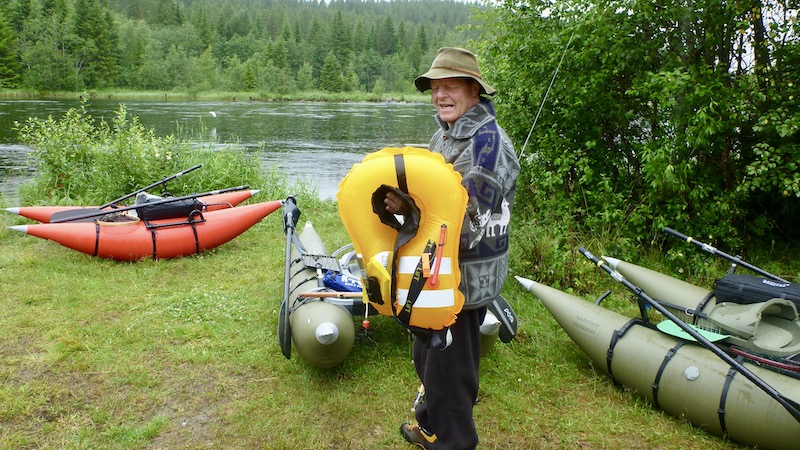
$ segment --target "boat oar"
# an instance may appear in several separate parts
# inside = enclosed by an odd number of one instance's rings
[[[300,211],[297,207],[295,198],[290,196],[283,203],[283,211],[284,231],[286,236],[285,255],[284,294],[280,306],[278,324],[278,335],[280,348],[284,356],[289,360],[291,356],[291,333],[289,317],[290,311],[289,299],[290,293],[290,286],[291,248],[295,231],[296,225],[300,216]]]
[[[204,196],[213,195],[229,192],[249,189],[248,184],[236,187],[223,189],[177,197],[172,197],[161,200],[151,202],[141,205],[135,205],[119,208],[113,210],[97,211],[75,216],[55,219],[51,219],[50,223],[59,223],[77,221],[102,216],[111,213],[117,213],[140,208],[147,207],[175,202],[189,199],[193,199]]]
[[[202,164],[198,164],[194,166],[172,175],[149,185],[145,187],[123,196],[98,207],[98,209],[103,209],[113,205],[127,199],[140,193],[162,184],[166,183],[185,174],[195,170],[203,166]]]
[[[719,256],[730,261],[735,264],[740,265],[764,276],[783,283],[790,283],[790,282],[782,278],[772,274],[758,267],[748,263],[738,258],[721,251],[710,245],[699,241],[693,238],[668,227],[664,227],[665,232],[689,243],[697,246],[703,250],[713,255]]]
[[[306,292],[298,294],[298,298],[335,298],[340,299],[355,298],[359,298],[363,297],[363,291],[355,292],[342,292],[323,291],[319,292]]]
[[[796,420],[800,423],[800,405],[792,400],[785,397],[744,366],[707,339],[696,330],[677,317],[647,294],[643,290],[626,279],[603,260],[599,259],[583,247],[579,247],[579,252],[597,266],[606,272],[614,279],[636,294],[638,298],[644,301],[678,326],[695,340],[720,358],[784,407]]]

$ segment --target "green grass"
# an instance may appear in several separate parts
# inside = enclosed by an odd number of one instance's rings
[[[234,240],[201,256],[169,260],[122,263],[89,257],[53,243],[7,230],[7,226],[26,222],[3,211],[0,220],[0,448],[118,449],[159,448],[408,449],[398,432],[399,423],[413,419],[410,409],[418,382],[411,362],[409,336],[388,317],[372,317],[373,343],[360,337],[342,366],[326,371],[309,368],[296,356],[286,361],[276,342],[278,307],[282,297],[285,243],[279,211]],[[519,335],[511,344],[497,344],[483,360],[480,397],[474,413],[483,449],[562,448],[691,448],[718,449],[741,448],[658,411],[612,382],[575,347],[539,302],[510,280],[505,293],[521,319]],[[333,203],[300,199],[301,225],[311,219],[331,251],[349,242]],[[593,287],[608,284],[602,276],[591,274]]]

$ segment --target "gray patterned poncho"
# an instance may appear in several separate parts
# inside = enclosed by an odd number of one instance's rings
[[[507,135],[497,122],[493,104],[489,99],[481,98],[480,102],[468,111],[451,126],[435,116],[440,128],[431,139],[429,150],[443,155],[463,177],[462,183],[470,196],[462,229],[459,258],[462,277],[460,289],[465,295],[464,309],[473,309],[487,305],[500,293],[508,272],[508,242],[510,217],[515,197],[516,181],[520,168],[512,143]]]

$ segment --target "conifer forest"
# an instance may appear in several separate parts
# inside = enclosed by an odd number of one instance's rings
[[[8,0],[0,3],[0,87],[46,91],[75,91],[100,89],[266,92],[283,94],[316,89],[328,92],[412,92],[410,80],[422,69],[426,69],[440,45],[467,45],[466,26],[474,6],[462,2],[435,0],[349,1],[255,0]]]

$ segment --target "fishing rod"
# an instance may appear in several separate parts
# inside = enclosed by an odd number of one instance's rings
[[[575,29],[573,29],[572,33],[564,50],[548,87],[543,98],[536,115],[519,155],[519,160],[523,156],[533,131],[537,123],[547,99],[550,92],[556,79],[561,66],[565,58],[567,52],[570,46],[575,33]]]
[[[49,223],[59,223],[77,221],[101,216],[112,213],[117,213],[140,208],[171,203],[191,199],[195,199],[199,197],[224,193],[248,189],[249,185],[243,185],[235,187],[223,189],[179,197],[172,197],[161,200],[150,202],[140,205],[134,205],[115,209],[112,211],[97,211],[81,215],[53,220]]]
[[[784,396],[744,366],[714,344],[696,330],[674,315],[662,305],[648,295],[640,288],[629,281],[604,261],[598,258],[581,246],[578,251],[594,264],[606,272],[615,280],[633,292],[641,300],[645,302],[677,325],[698,342],[713,353],[775,400],[796,419],[800,423],[800,404]]]
[[[97,207],[89,208],[70,209],[53,213],[48,222],[54,223],[74,221],[76,217],[90,213],[103,212],[108,213],[113,211],[102,211],[111,206],[113,210],[118,210],[116,204],[141,192],[143,192],[160,184],[164,184],[169,181],[201,167],[202,163],[158,181],[147,186]]]
[[[721,251],[710,245],[699,241],[693,238],[668,227],[664,227],[665,232],[696,246],[709,253],[726,259],[737,265],[740,265],[766,277],[784,283],[790,283],[789,281],[770,273],[758,267],[748,263],[738,258]]]
[[[123,196],[98,207],[97,209],[101,209],[106,208],[129,198],[159,185],[164,184],[172,180],[197,169],[201,168],[203,164],[198,164],[194,166],[172,175],[168,177],[151,184],[145,187]]]

